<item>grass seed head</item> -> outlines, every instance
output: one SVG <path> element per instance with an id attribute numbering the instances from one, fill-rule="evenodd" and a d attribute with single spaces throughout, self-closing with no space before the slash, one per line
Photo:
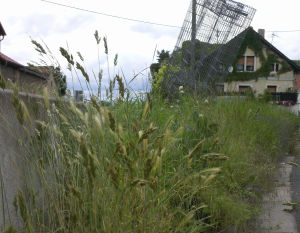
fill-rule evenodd
<path id="1" fill-rule="evenodd" d="M 117 66 L 118 60 L 118 54 L 116 54 L 114 60 L 114 66 Z"/>
<path id="2" fill-rule="evenodd" d="M 6 82 L 4 78 L 1 73 L 0 71 L 0 88 L 2 88 L 4 90 L 6 87 Z"/>
<path id="3" fill-rule="evenodd" d="M 41 44 L 36 41 L 32 39 L 31 42 L 31 43 L 35 45 L 35 50 L 40 53 L 43 54 L 47 54 L 45 50 Z"/>
<path id="4" fill-rule="evenodd" d="M 75 63 L 74 64 L 73 56 L 69 54 L 67 50 L 66 50 L 62 47 L 60 47 L 60 52 L 63 57 L 66 57 L 64 58 L 68 61 L 69 65 L 70 63 L 73 67 Z"/>
<path id="5" fill-rule="evenodd" d="M 84 61 L 84 59 L 80 52 L 77 52 L 77 54 L 81 61 Z"/>
<path id="6" fill-rule="evenodd" d="M 121 77 L 118 75 L 116 75 L 116 79 L 118 83 L 119 87 L 119 95 L 120 95 L 122 99 L 124 99 L 125 93 L 125 89 L 124 84 Z"/>
<path id="7" fill-rule="evenodd" d="M 109 110 L 108 112 L 109 122 L 109 126 L 112 131 L 115 131 L 116 123 L 114 118 L 111 112 Z"/>
<path id="8" fill-rule="evenodd" d="M 76 63 L 76 68 L 81 71 L 82 75 L 83 75 L 87 82 L 90 82 L 89 76 L 86 72 L 84 68 L 77 62 Z"/>
<path id="9" fill-rule="evenodd" d="M 108 55 L 108 48 L 107 41 L 107 37 L 106 36 L 103 38 L 104 42 L 105 54 Z"/>
<path id="10" fill-rule="evenodd" d="M 96 42 L 99 46 L 101 39 L 101 37 L 99 37 L 99 34 L 97 29 L 94 34 L 95 40 L 96 38 Z"/>

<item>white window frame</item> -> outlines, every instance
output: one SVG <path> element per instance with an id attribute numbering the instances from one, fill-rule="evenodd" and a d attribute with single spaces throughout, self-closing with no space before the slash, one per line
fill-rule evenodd
<path id="1" fill-rule="evenodd" d="M 275 63 L 272 63 L 271 65 L 274 65 L 274 69 L 273 70 L 271 70 L 271 73 L 276 73 L 280 71 L 280 63 L 275 62 Z M 278 71 L 276 71 L 276 65 L 278 65 Z M 275 70 L 274 70 L 275 69 Z"/>
<path id="2" fill-rule="evenodd" d="M 256 62 L 257 64 L 256 56 L 250 55 L 246 55 L 242 56 L 244 57 L 244 67 L 243 71 L 236 71 L 239 72 L 255 72 L 256 70 Z M 253 71 L 247 71 L 247 57 L 254 57 L 254 67 Z"/>
<path id="3" fill-rule="evenodd" d="M 241 91 L 240 90 L 240 86 L 243 86 L 251 88 L 253 90 L 254 90 L 253 87 L 253 85 L 251 84 L 238 84 L 238 88 L 237 92 Z"/>
<path id="4" fill-rule="evenodd" d="M 244 72 L 255 72 L 256 70 L 256 56 L 245 55 L 244 58 Z M 247 57 L 254 57 L 254 64 L 253 71 L 247 71 Z"/>
<path id="5" fill-rule="evenodd" d="M 278 92 L 279 86 L 280 85 L 274 84 L 266 84 L 265 89 L 268 89 L 268 86 L 276 86 L 276 94 Z"/>

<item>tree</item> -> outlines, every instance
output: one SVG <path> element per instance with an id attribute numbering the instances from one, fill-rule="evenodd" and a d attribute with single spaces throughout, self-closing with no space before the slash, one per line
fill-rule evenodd
<path id="1" fill-rule="evenodd" d="M 157 59 L 158 63 L 155 63 L 151 64 L 150 69 L 152 77 L 154 77 L 154 74 L 157 73 L 164 63 L 166 63 L 166 62 L 170 57 L 170 52 L 166 50 L 163 50 L 159 51 L 161 52 L 157 51 Z"/>
<path id="2" fill-rule="evenodd" d="M 66 75 L 61 71 L 61 67 L 59 66 L 58 66 L 53 69 L 53 74 L 54 80 L 56 84 L 58 92 L 58 93 L 60 96 L 64 96 L 66 93 L 67 86 L 66 79 Z"/>

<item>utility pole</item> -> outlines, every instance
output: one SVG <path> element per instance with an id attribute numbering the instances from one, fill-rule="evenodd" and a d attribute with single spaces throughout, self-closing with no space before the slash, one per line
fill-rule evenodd
<path id="1" fill-rule="evenodd" d="M 191 69 L 193 73 L 195 69 L 195 48 L 196 32 L 196 0 L 193 0 L 192 3 L 192 23 L 191 40 Z"/>

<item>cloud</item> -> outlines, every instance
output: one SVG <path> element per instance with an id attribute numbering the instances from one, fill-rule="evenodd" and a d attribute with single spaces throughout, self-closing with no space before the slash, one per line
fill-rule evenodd
<path id="1" fill-rule="evenodd" d="M 131 28 L 132 31 L 135 32 L 148 35 L 152 37 L 154 39 L 159 39 L 163 37 L 177 37 L 177 36 L 179 32 L 179 28 L 171 28 L 158 26 L 146 24 L 134 24 Z"/>
<path id="2" fill-rule="evenodd" d="M 50 36 L 54 34 L 66 34 L 83 27 L 87 23 L 92 21 L 93 17 L 80 14 L 75 15 L 71 16 L 64 16 L 53 14 L 55 13 L 49 14 L 44 14 L 38 13 L 36 14 L 27 15 L 19 17 L 9 17 L 8 23 L 14 32 L 17 31 L 20 33 L 29 34 L 30 36 L 37 37 L 37 36 L 41 37 L 45 37 Z"/>

